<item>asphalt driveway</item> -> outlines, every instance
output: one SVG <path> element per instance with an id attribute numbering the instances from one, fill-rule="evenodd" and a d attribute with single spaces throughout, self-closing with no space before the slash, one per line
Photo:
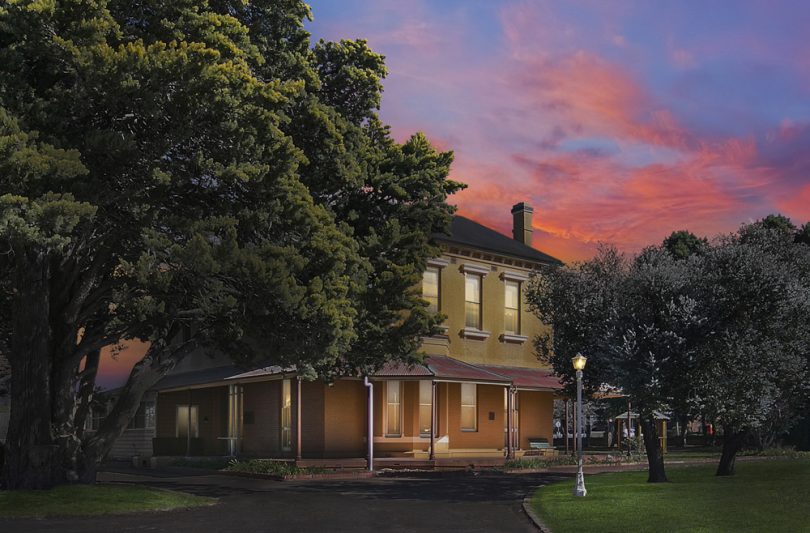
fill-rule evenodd
<path id="1" fill-rule="evenodd" d="M 532 488 L 561 478 L 546 474 L 512 474 L 488 473 L 426 474 L 392 478 L 384 477 L 364 480 L 280 482 L 176 471 L 142 474 L 112 473 L 102 474 L 104 480 L 138 483 L 220 498 L 218 505 L 187 510 L 100 517 L 33 520 L 0 520 L 1 532 L 170 532 L 174 533 L 233 532 L 240 533 L 270 531 L 288 532 L 347 531 L 357 532 L 404 531 L 528 532 L 536 531 L 522 509 L 522 500 Z"/>

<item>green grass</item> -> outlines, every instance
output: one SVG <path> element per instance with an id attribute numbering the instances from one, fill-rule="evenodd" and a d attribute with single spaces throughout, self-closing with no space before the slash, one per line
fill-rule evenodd
<path id="1" fill-rule="evenodd" d="M 81 516 L 125 513 L 143 511 L 159 511 L 213 504 L 217 500 L 172 491 L 132 485 L 102 484 L 97 485 L 68 485 L 42 491 L 0 491 L 0 517 L 30 517 Z"/>
<path id="2" fill-rule="evenodd" d="M 719 478 L 714 475 L 715 465 L 668 469 L 669 484 L 646 484 L 647 472 L 627 472 L 585 476 L 588 495 L 584 498 L 572 497 L 573 480 L 557 483 L 538 489 L 532 501 L 535 511 L 554 533 L 579 532 L 696 532 L 717 533 L 764 532 L 768 533 L 810 531 L 810 459 L 776 459 L 737 463 L 736 476 Z"/>

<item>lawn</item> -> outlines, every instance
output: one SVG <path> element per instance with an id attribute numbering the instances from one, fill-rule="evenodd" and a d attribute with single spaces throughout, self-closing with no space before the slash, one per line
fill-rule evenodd
<path id="1" fill-rule="evenodd" d="M 738 461 L 735 477 L 719 478 L 713 475 L 716 465 L 668 469 L 669 484 L 646 484 L 647 472 L 628 472 L 585 476 L 588 495 L 584 498 L 572 497 L 573 480 L 557 483 L 538 489 L 532 501 L 535 511 L 554 533 L 579 532 L 709 532 L 713 533 L 734 532 L 789 532 L 810 531 L 810 459 L 771 459 L 756 461 Z"/>
<path id="2" fill-rule="evenodd" d="M 0 517 L 28 517 L 71 516 L 110 514 L 144 511 L 159 511 L 213 504 L 217 500 L 171 491 L 131 485 L 105 484 L 103 485 L 77 485 L 61 486 L 47 491 L 0 491 Z"/>

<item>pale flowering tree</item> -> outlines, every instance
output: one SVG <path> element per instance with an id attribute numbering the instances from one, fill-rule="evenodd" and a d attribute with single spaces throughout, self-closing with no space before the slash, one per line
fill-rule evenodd
<path id="1" fill-rule="evenodd" d="M 693 275 L 694 298 L 700 302 L 700 312 L 706 319 L 697 365 L 689 371 L 694 388 L 694 406 L 724 429 L 723 451 L 717 475 L 733 475 L 735 457 L 747 435 L 772 426 L 786 432 L 808 398 L 808 360 L 810 353 L 810 247 L 800 241 L 794 227 L 784 217 L 772 216 L 742 228 L 736 234 L 719 239 L 706 253 Z"/>

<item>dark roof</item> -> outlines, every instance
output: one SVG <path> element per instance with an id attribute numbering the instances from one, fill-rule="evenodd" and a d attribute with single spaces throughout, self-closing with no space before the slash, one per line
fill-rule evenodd
<path id="1" fill-rule="evenodd" d="M 509 383 L 510 380 L 501 375 L 490 372 L 480 366 L 470 364 L 452 358 L 440 356 L 430 357 L 426 360 L 428 367 L 437 378 L 454 379 L 472 381 L 479 381 L 503 383 Z"/>
<path id="2" fill-rule="evenodd" d="M 410 365 L 412 366 L 397 362 L 388 362 L 379 371 L 374 374 L 375 377 L 410 377 L 433 376 L 433 374 L 425 365 Z"/>
<path id="3" fill-rule="evenodd" d="M 432 235 L 437 240 L 485 250 L 495 253 L 546 264 L 562 264 L 562 261 L 511 238 L 465 217 L 456 215 L 452 221 L 449 235 L 440 233 Z"/>
<path id="4" fill-rule="evenodd" d="M 487 365 L 480 365 L 483 369 L 506 377 L 510 379 L 514 387 L 524 389 L 528 388 L 542 390 L 561 390 L 563 386 L 558 377 L 553 375 L 553 371 L 546 369 L 541 369 Z"/>
<path id="5" fill-rule="evenodd" d="M 157 391 L 194 386 L 222 381 L 232 376 L 242 373 L 243 370 L 233 365 L 223 366 L 175 374 L 169 374 L 158 382 L 152 389 Z"/>
<path id="6" fill-rule="evenodd" d="M 297 369 L 293 366 L 284 368 L 276 365 L 271 365 L 271 366 L 259 368 L 230 376 L 224 379 L 231 380 L 236 380 L 248 378 L 269 376 L 276 375 L 295 373 Z"/>
<path id="7" fill-rule="evenodd" d="M 452 358 L 441 356 L 432 356 L 425 359 L 425 364 L 409 366 L 399 363 L 388 363 L 380 371 L 376 373 L 374 377 L 434 377 L 440 379 L 501 383 L 508 384 L 510 379 L 486 370 L 481 367 L 463 362 Z"/>

